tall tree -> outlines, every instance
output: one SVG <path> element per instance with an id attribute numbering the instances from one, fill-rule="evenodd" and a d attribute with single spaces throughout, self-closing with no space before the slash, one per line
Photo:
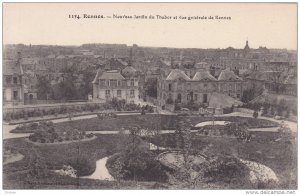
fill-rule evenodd
<path id="1" fill-rule="evenodd" d="M 53 90 L 49 79 L 45 76 L 38 76 L 37 79 L 38 79 L 37 86 L 37 99 L 44 100 L 46 99 L 49 98 L 50 94 L 54 93 L 53 92 Z M 47 96 L 48 94 L 48 97 Z"/>

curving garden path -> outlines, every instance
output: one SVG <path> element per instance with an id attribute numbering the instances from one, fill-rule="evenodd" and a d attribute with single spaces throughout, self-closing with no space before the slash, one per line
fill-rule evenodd
<path id="1" fill-rule="evenodd" d="M 13 125 L 3 124 L 3 131 L 2 136 L 3 134 L 3 139 L 8 139 L 24 137 L 28 137 L 31 133 L 11 133 L 10 131 L 17 127 L 19 125 Z M 235 112 L 230 114 L 218 115 L 221 116 L 233 116 L 248 117 L 252 117 L 252 115 L 248 113 Z M 293 132 L 297 132 L 297 122 L 285 121 L 284 122 Z M 101 134 L 116 134 L 120 132 L 118 131 L 89 131 L 90 133 Z M 273 132 L 278 130 L 278 127 L 274 127 L 270 128 L 267 128 L 251 129 L 251 131 L 273 131 Z M 72 120 L 78 120 L 83 119 L 94 118 L 98 116 L 94 114 L 95 115 L 91 115 L 74 117 L 73 116 Z M 68 117 L 63 119 L 60 119 L 50 120 L 54 123 L 58 123 L 62 122 L 69 121 Z M 281 120 L 277 120 L 272 118 L 264 117 L 259 117 L 259 118 L 280 123 L 283 121 Z M 161 130 L 161 133 L 173 133 L 176 131 L 174 130 Z M 132 115 L 132 113 L 124 113 L 121 115 Z M 209 122 L 207 123 L 212 123 L 210 122 Z M 127 132 L 126 132 L 124 133 L 129 133 Z"/>
<path id="2" fill-rule="evenodd" d="M 267 117 L 259 116 L 258 119 L 263 119 L 279 123 L 284 122 L 287 126 L 289 128 L 293 131 L 291 132 L 297 132 L 297 124 L 296 122 L 281 120 L 275 120 L 277 119 Z M 220 115 L 218 116 L 231 116 L 248 117 L 253 117 L 252 114 L 248 113 L 236 112 L 234 112 L 232 113 Z M 263 128 L 266 129 L 271 129 L 269 128 Z M 278 130 L 278 127 L 274 127 L 277 128 Z"/>

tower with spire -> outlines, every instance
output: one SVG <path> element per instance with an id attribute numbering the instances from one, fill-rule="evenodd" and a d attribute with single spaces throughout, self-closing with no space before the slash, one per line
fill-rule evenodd
<path id="1" fill-rule="evenodd" d="M 244 56 L 245 56 L 249 53 L 250 49 L 248 42 L 248 38 L 246 41 L 246 44 L 244 48 Z"/>

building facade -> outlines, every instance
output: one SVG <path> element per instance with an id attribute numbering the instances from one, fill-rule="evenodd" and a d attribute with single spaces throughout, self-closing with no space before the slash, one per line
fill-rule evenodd
<path id="1" fill-rule="evenodd" d="M 96 75 L 93 81 L 93 101 L 109 101 L 113 98 L 117 98 L 119 100 L 124 100 L 128 103 L 134 103 L 138 102 L 139 98 L 139 77 L 135 69 L 129 66 L 122 70 L 123 71 L 116 70 L 104 71 L 98 70 Z"/>
<path id="2" fill-rule="evenodd" d="M 3 63 L 3 104 L 6 106 L 24 105 L 24 98 L 23 77 L 23 72 L 22 67 L 20 63 L 20 56 L 17 61 L 13 60 L 4 60 Z"/>
<path id="3" fill-rule="evenodd" d="M 215 93 L 225 94 L 230 97 L 238 100 L 242 97 L 243 89 L 243 85 L 244 81 L 239 77 L 233 73 L 234 72 L 226 69 L 222 71 L 218 78 L 213 77 L 209 72 L 204 70 L 196 73 L 192 79 L 184 73 L 184 71 L 177 69 L 173 69 L 170 73 L 166 78 L 161 78 L 158 84 L 158 98 L 160 106 L 165 106 L 166 104 L 170 104 L 179 103 L 183 105 L 193 102 L 202 105 L 208 105 L 211 98 Z"/>

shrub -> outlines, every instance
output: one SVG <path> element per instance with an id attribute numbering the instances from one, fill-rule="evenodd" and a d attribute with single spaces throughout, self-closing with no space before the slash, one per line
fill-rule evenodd
<path id="1" fill-rule="evenodd" d="M 232 183 L 241 182 L 244 184 L 249 182 L 248 178 L 249 172 L 246 166 L 239 161 L 240 160 L 230 156 L 218 156 L 214 161 L 207 163 L 203 163 L 201 168 L 204 172 L 204 179 L 207 181 L 215 181 L 228 183 Z"/>
<path id="2" fill-rule="evenodd" d="M 111 113 L 111 117 L 113 118 L 117 118 L 117 114 L 115 113 Z"/>
<path id="3" fill-rule="evenodd" d="M 89 138 L 93 137 L 93 134 L 91 133 L 89 134 L 87 134 L 86 137 Z"/>
<path id="4" fill-rule="evenodd" d="M 29 138 L 30 141 L 35 142 L 37 141 L 37 137 L 34 135 L 30 135 Z"/>
<path id="5" fill-rule="evenodd" d="M 259 112 L 255 111 L 253 113 L 253 118 L 257 118 L 258 117 L 258 113 Z"/>
<path id="6" fill-rule="evenodd" d="M 96 166 L 93 160 L 90 160 L 88 157 L 84 156 L 76 156 L 78 157 L 74 157 L 68 160 L 68 164 L 74 168 L 77 172 L 78 176 L 84 176 L 89 175 L 93 173 L 96 167 Z"/>

